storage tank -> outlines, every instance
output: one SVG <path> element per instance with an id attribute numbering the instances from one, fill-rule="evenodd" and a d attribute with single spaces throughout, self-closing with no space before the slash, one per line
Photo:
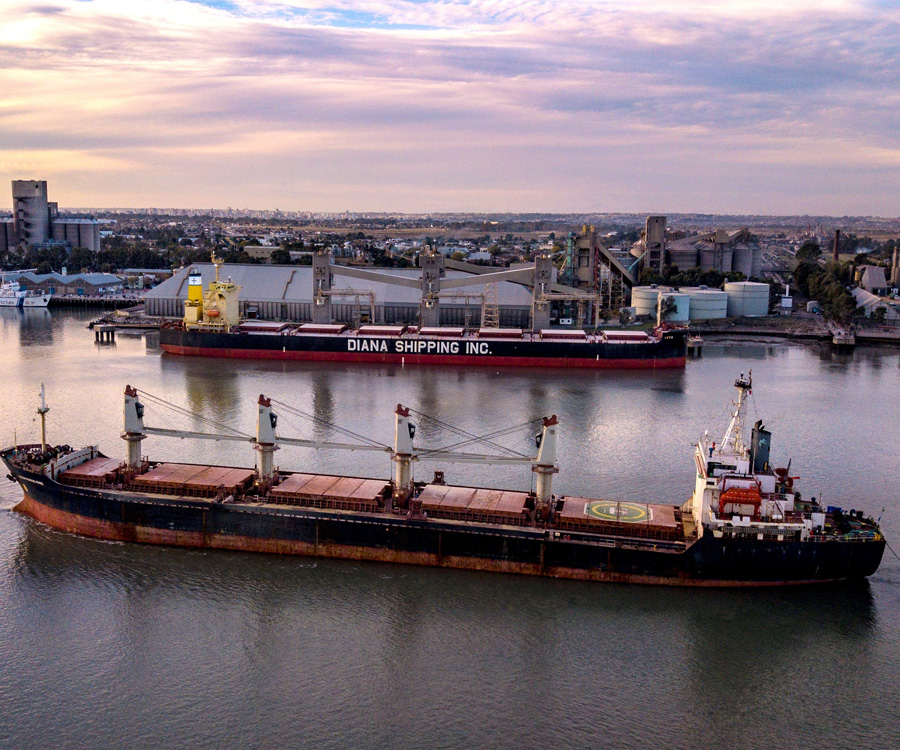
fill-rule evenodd
<path id="1" fill-rule="evenodd" d="M 733 249 L 731 245 L 727 245 L 721 247 L 721 263 L 720 270 L 724 273 L 732 271 L 733 257 Z"/>
<path id="2" fill-rule="evenodd" d="M 649 316 L 655 320 L 657 313 L 658 298 L 660 292 L 670 292 L 671 288 L 653 285 L 649 286 L 637 286 L 632 289 L 632 305 L 636 310 L 636 315 L 641 316 Z"/>
<path id="3" fill-rule="evenodd" d="M 752 260 L 751 267 L 752 271 L 751 276 L 754 278 L 761 278 L 762 266 L 762 248 L 755 244 L 752 248 Z"/>
<path id="4" fill-rule="evenodd" d="M 726 318 L 728 314 L 728 295 L 725 291 L 714 289 L 692 288 L 684 290 L 690 298 L 690 320 L 709 320 Z"/>
<path id="5" fill-rule="evenodd" d="M 764 316 L 768 314 L 769 302 L 769 285 L 757 282 L 729 282 L 724 285 L 728 297 L 727 308 L 728 317 L 743 317 Z"/>
<path id="6" fill-rule="evenodd" d="M 700 268 L 707 270 L 716 268 L 716 255 L 714 246 L 702 245 L 700 251 Z"/>
<path id="7" fill-rule="evenodd" d="M 77 223 L 73 222 L 68 222 L 65 224 L 66 240 L 72 247 L 79 247 L 79 227 Z"/>
<path id="8" fill-rule="evenodd" d="M 748 279 L 752 274 L 752 250 L 747 244 L 740 244 L 733 249 L 732 270 L 743 273 Z"/>
<path id="9" fill-rule="evenodd" d="M 685 323 L 689 321 L 690 317 L 690 298 L 688 294 L 681 292 L 659 292 L 659 299 L 660 303 L 667 299 L 673 300 L 676 308 L 665 317 L 665 322 L 680 323 Z"/>

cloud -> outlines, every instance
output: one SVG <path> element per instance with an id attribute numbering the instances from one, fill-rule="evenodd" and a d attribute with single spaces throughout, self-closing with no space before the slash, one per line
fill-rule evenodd
<path id="1" fill-rule="evenodd" d="M 896 183 L 900 132 L 900 12 L 864 2 L 792 2 L 773 10 L 758 3 L 552 0 L 406 1 L 285 0 L 278 2 L 147 0 L 139 4 L 62 0 L 52 4 L 5 3 L 0 10 L 0 163 L 10 176 L 97 174 L 78 181 L 78 193 L 56 184 L 53 192 L 69 204 L 253 205 L 316 210 L 485 210 L 489 207 L 539 211 L 640 210 L 649 203 L 665 210 L 743 211 L 803 210 L 839 213 L 896 213 L 889 184 Z M 844 205 L 839 182 L 846 171 L 871 177 L 871 190 L 854 189 Z"/>

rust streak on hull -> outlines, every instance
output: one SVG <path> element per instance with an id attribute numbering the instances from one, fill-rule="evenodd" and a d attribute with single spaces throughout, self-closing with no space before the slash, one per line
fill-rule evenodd
<path id="1" fill-rule="evenodd" d="M 665 577 L 563 567 L 543 567 L 539 565 L 507 561 L 400 551 L 380 548 L 303 542 L 294 540 L 266 539 L 240 535 L 230 535 L 160 529 L 89 518 L 43 505 L 27 495 L 14 509 L 58 530 L 104 540 L 150 544 L 340 559 L 451 568 L 467 570 L 541 576 L 560 579 L 654 585 L 727 588 L 742 587 L 763 587 L 837 582 L 843 579 L 786 581 L 782 582 L 699 579 L 684 577 Z"/>

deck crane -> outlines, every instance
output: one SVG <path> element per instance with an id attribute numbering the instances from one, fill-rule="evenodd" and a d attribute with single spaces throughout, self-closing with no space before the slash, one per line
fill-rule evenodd
<path id="1" fill-rule="evenodd" d="M 541 432 L 535 437 L 537 456 L 516 455 L 494 456 L 440 449 L 430 450 L 413 445 L 416 427 L 410 418 L 410 410 L 399 403 L 395 409 L 394 445 L 388 446 L 376 443 L 346 443 L 285 437 L 276 434 L 278 417 L 272 408 L 272 399 L 260 394 L 257 404 L 257 431 L 254 437 L 235 431 L 210 433 L 150 427 L 144 424 L 144 406 L 139 399 L 139 391 L 128 384 L 125 389 L 124 406 L 124 431 L 121 437 L 127 442 L 127 469 L 138 473 L 142 467 L 141 442 L 151 435 L 167 437 L 250 442 L 257 453 L 256 465 L 259 487 L 264 491 L 278 479 L 274 464 L 274 454 L 282 445 L 307 448 L 382 452 L 390 455 L 394 466 L 392 486 L 394 499 L 403 506 L 413 494 L 412 461 L 441 461 L 451 463 L 473 463 L 503 465 L 531 465 L 536 477 L 536 507 L 539 513 L 546 514 L 552 502 L 552 477 L 556 473 L 558 418 L 554 415 L 542 420 Z"/>

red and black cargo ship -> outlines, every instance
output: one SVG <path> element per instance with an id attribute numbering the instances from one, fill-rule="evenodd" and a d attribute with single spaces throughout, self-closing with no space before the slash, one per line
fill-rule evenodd
<path id="1" fill-rule="evenodd" d="M 576 330 L 546 330 L 534 333 L 516 329 L 483 329 L 467 330 L 463 328 L 367 325 L 355 329 L 343 324 L 295 324 L 261 321 L 246 321 L 229 331 L 186 328 L 182 322 L 161 327 L 159 334 L 160 348 L 171 354 L 252 359 L 301 360 L 397 364 L 431 364 L 635 369 L 685 367 L 687 345 L 687 329 L 662 327 L 651 332 L 610 330 L 592 333 Z"/>
<path id="2" fill-rule="evenodd" d="M 160 327 L 159 346 L 170 354 L 229 358 L 377 363 L 382 364 L 429 364 L 601 368 L 662 368 L 685 367 L 688 329 L 665 324 L 651 331 L 600 329 L 592 333 L 575 329 L 544 329 L 529 331 L 516 328 L 477 328 L 402 325 L 362 325 L 355 328 L 334 322 L 295 323 L 241 319 L 239 301 L 240 285 L 219 279 L 221 260 L 213 257 L 217 274 L 204 295 L 200 271 L 191 270 L 183 320 Z"/>
<path id="3" fill-rule="evenodd" d="M 245 440 L 249 438 L 152 429 L 143 425 L 143 408 L 134 389 L 126 391 L 125 428 L 128 456 L 125 462 L 103 456 L 96 447 L 21 445 L 1 451 L 0 456 L 25 493 L 16 509 L 56 528 L 101 539 L 460 568 L 586 580 L 694 586 L 767 586 L 861 579 L 877 571 L 886 543 L 877 523 L 859 511 L 846 511 L 802 499 L 786 470 L 769 468 L 769 434 L 758 421 L 748 445 L 742 437 L 742 408 L 750 384 L 741 377 L 731 423 L 721 443 L 702 438 L 695 449 L 696 487 L 687 502 L 668 505 L 605 500 L 553 494 L 550 484 L 555 469 L 557 418 L 544 419 L 537 456 L 504 459 L 531 465 L 538 482 L 533 492 L 445 485 L 439 471 L 431 483 L 412 482 L 410 462 L 429 456 L 413 445 L 409 411 L 397 406 L 394 446 L 368 449 L 389 451 L 397 473 L 392 480 L 286 472 L 275 469 L 271 457 L 280 444 L 311 444 L 277 436 L 270 400 L 260 397 L 257 437 L 250 439 L 259 455 L 256 469 L 152 462 L 141 456 L 140 442 L 150 434 Z"/>

